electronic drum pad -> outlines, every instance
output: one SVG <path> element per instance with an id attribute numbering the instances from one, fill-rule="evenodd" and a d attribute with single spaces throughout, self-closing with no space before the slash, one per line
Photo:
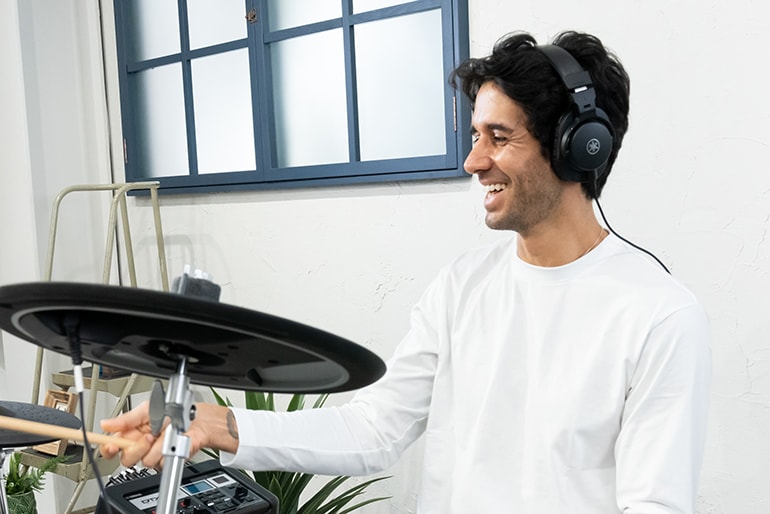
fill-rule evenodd
<path id="1" fill-rule="evenodd" d="M 83 360 L 150 376 L 166 379 L 175 373 L 184 356 L 187 360 L 185 372 L 192 383 L 234 389 L 283 393 L 321 393 L 354 390 L 374 382 L 384 374 L 386 364 L 371 351 L 333 334 L 282 318 L 226 304 L 178 294 L 119 286 L 60 282 L 36 282 L 0 286 L 0 328 L 21 338 L 58 353 L 71 355 L 71 340 L 79 340 Z"/>
<path id="2" fill-rule="evenodd" d="M 4 400 L 0 402 L 0 415 L 10 418 L 68 428 L 81 429 L 81 422 L 76 416 L 67 412 L 50 407 Z M 56 437 L 37 434 L 33 434 L 5 428 L 0 428 L 0 449 L 24 447 L 55 441 Z"/>

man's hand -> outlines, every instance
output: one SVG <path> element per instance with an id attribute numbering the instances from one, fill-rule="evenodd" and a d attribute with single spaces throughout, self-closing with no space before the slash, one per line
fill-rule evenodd
<path id="1" fill-rule="evenodd" d="M 121 463 L 125 466 L 133 466 L 140 460 L 145 467 L 162 468 L 163 431 L 156 439 L 151 433 L 149 410 L 149 402 L 145 401 L 132 410 L 117 417 L 100 421 L 103 432 L 136 441 L 133 445 L 122 452 Z M 190 438 L 191 456 L 198 452 L 203 446 L 235 453 L 238 447 L 237 425 L 229 407 L 200 403 L 195 405 L 197 413 L 186 434 Z M 100 447 L 101 454 L 110 459 L 121 450 L 113 444 L 105 444 Z"/>

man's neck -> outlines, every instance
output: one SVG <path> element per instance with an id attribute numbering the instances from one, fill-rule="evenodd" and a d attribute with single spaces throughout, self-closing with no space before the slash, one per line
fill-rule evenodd
<path id="1" fill-rule="evenodd" d="M 537 266 L 550 267 L 565 265 L 582 257 L 598 246 L 607 234 L 606 230 L 599 224 L 594 214 L 592 204 L 587 201 L 584 205 L 574 206 L 570 209 L 563 209 L 560 214 L 542 222 L 525 233 L 519 233 L 517 245 L 517 254 L 524 261 Z"/>

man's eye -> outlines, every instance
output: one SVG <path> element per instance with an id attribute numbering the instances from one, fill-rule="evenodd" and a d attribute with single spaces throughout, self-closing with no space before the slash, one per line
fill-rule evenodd
<path id="1" fill-rule="evenodd" d="M 491 134 L 493 135 L 486 135 L 485 137 L 491 144 L 496 145 L 502 145 L 506 144 L 509 140 L 509 138 L 505 136 L 498 136 Z M 480 140 L 482 135 L 479 133 L 471 134 L 471 141 L 473 145 L 477 144 Z"/>

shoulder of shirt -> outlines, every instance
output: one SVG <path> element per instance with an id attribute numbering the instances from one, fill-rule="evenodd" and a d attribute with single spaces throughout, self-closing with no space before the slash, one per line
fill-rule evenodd
<path id="1" fill-rule="evenodd" d="M 486 244 L 471 248 L 466 250 L 444 265 L 442 269 L 442 273 L 448 273 L 454 270 L 467 270 L 480 267 L 483 268 L 486 262 L 498 262 L 503 258 L 516 258 L 516 236 L 511 236 Z"/>
<path id="2" fill-rule="evenodd" d="M 616 280 L 621 286 L 642 291 L 657 291 L 668 296 L 673 302 L 684 304 L 700 304 L 693 292 L 674 275 L 669 273 L 657 262 L 653 258 L 629 244 L 610 234 L 607 247 L 596 262 L 596 266 L 603 271 L 607 280 Z"/>
<path id="3" fill-rule="evenodd" d="M 443 289 L 455 285 L 473 283 L 475 279 L 489 274 L 493 270 L 515 258 L 516 246 L 516 235 L 510 237 L 506 237 L 488 244 L 482 245 L 466 250 L 443 265 L 434 278 L 429 289 Z"/>

